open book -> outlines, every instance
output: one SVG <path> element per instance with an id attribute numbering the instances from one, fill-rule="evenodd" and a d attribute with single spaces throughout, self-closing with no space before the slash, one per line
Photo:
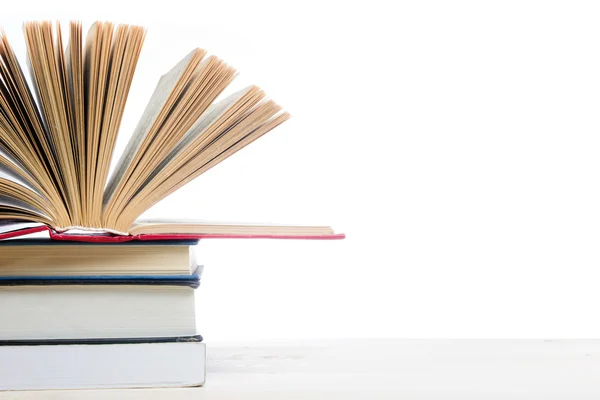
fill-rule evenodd
<path id="1" fill-rule="evenodd" d="M 145 35 L 143 27 L 98 22 L 92 25 L 84 39 L 80 22 L 70 22 L 68 39 L 63 39 L 60 25 L 49 22 L 29 22 L 24 24 L 30 86 L 4 33 L 0 34 L 0 238 L 12 232 L 48 229 L 57 238 L 65 237 L 64 232 L 75 230 L 112 236 L 185 237 L 219 236 L 250 237 L 341 237 L 325 226 L 286 226 L 146 221 L 136 221 L 143 212 L 181 187 L 288 119 L 289 115 L 256 86 L 247 87 L 221 100 L 215 101 L 235 77 L 236 71 L 217 57 L 207 55 L 203 49 L 194 49 L 160 79 L 112 175 L 108 177 L 114 147 L 128 94 Z"/>

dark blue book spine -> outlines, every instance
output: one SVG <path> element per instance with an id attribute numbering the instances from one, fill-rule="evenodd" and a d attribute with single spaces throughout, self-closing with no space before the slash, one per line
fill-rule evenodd
<path id="1" fill-rule="evenodd" d="M 6 286 L 37 285 L 41 286 L 50 285 L 128 285 L 187 286 L 195 289 L 199 287 L 203 266 L 198 266 L 194 274 L 190 275 L 131 275 L 109 276 L 22 276 L 0 277 L 0 286 Z"/>

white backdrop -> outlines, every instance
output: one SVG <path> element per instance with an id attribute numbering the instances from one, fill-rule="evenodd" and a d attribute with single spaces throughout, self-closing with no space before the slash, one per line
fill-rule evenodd
<path id="1" fill-rule="evenodd" d="M 110 1 L 93 6 L 81 1 L 31 1 L 3 6 L 1 22 L 22 56 L 24 52 L 20 23 L 26 19 L 82 19 L 86 27 L 95 19 L 142 24 L 149 29 L 121 129 L 117 154 L 123 147 L 159 77 L 196 45 L 227 60 L 242 73 L 233 86 L 256 83 L 294 115 L 293 119 L 152 209 L 146 216 L 329 224 L 349 237 L 341 242 L 206 240 L 199 249 L 206 266 L 198 302 L 201 331 L 208 339 L 353 337 L 600 337 L 600 290 L 600 6 L 593 2 L 516 2 L 252 1 L 168 1 L 159 6 Z"/>

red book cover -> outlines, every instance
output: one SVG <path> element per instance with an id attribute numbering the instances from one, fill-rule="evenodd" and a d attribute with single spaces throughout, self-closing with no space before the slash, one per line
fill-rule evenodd
<path id="1" fill-rule="evenodd" d="M 294 239 L 317 240 L 329 240 L 344 239 L 346 234 L 314 235 L 307 236 L 297 235 L 246 235 L 224 234 L 150 234 L 128 235 L 118 235 L 107 233 L 68 233 L 55 231 L 47 226 L 42 224 L 26 223 L 5 225 L 0 232 L 0 240 L 15 238 L 35 233 L 44 232 L 48 232 L 51 239 L 55 240 L 100 243 L 117 243 L 137 240 L 144 241 L 173 240 L 200 239 Z"/>

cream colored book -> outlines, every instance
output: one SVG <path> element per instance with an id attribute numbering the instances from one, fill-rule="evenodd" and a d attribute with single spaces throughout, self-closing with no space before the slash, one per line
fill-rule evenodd
<path id="1" fill-rule="evenodd" d="M 92 25 L 84 36 L 81 23 L 71 22 L 67 32 L 57 23 L 44 21 L 24 23 L 28 67 L 32 82 L 30 86 L 5 34 L 0 34 L 0 232 L 14 232 L 17 225 L 46 226 L 58 233 L 76 229 L 94 233 L 110 233 L 116 235 L 199 235 L 336 237 L 328 226 L 277 226 L 264 224 L 210 223 L 178 221 L 139 221 L 139 216 L 161 200 L 287 120 L 290 116 L 257 86 L 246 87 L 218 101 L 220 95 L 234 79 L 236 71 L 222 60 L 196 47 L 161 77 L 110 178 L 109 168 L 126 101 L 145 37 L 145 28 L 100 21 Z"/>

